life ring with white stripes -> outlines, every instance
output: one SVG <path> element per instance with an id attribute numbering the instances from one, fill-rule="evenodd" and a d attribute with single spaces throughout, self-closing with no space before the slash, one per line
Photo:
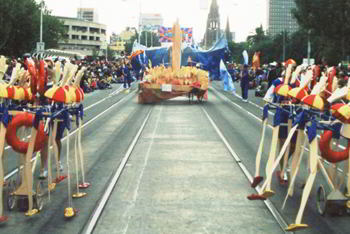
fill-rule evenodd
<path id="1" fill-rule="evenodd" d="M 20 127 L 24 126 L 27 127 L 31 127 L 33 123 L 34 119 L 34 115 L 29 113 L 22 113 L 16 115 L 9 124 L 7 128 L 6 136 L 6 140 L 8 144 L 12 146 L 12 147 L 16 152 L 24 154 L 27 152 L 29 144 L 28 142 L 22 141 L 17 137 L 17 131 Z M 40 122 L 38 131 L 36 136 L 34 148 L 34 152 L 38 151 L 43 148 L 44 144 L 47 142 L 48 138 L 44 131 L 44 123 Z"/>

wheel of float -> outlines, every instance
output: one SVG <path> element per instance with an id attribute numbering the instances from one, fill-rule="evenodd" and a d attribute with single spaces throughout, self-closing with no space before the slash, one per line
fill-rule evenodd
<path id="1" fill-rule="evenodd" d="M 35 202 L 35 206 L 40 212 L 43 208 L 44 204 L 44 192 L 42 183 L 44 182 L 40 181 L 37 184 L 36 189 L 36 193 L 34 198 Z"/>
<path id="2" fill-rule="evenodd" d="M 16 189 L 16 181 L 17 180 L 13 179 L 11 180 L 10 180 L 7 186 L 7 206 L 8 210 L 12 211 L 16 206 L 17 202 L 17 197 L 14 193 Z"/>
<path id="3" fill-rule="evenodd" d="M 326 212 L 327 204 L 327 199 L 325 190 L 323 186 L 324 185 L 320 185 L 318 189 L 317 190 L 316 196 L 316 201 L 317 209 L 320 215 L 324 216 Z"/>

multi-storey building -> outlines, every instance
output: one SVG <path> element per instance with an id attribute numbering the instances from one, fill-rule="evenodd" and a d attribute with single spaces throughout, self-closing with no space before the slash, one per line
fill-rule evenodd
<path id="1" fill-rule="evenodd" d="M 141 29 L 149 27 L 156 27 L 163 26 L 163 20 L 164 22 L 162 15 L 157 13 L 142 13 L 140 16 L 140 25 Z"/>
<path id="2" fill-rule="evenodd" d="M 101 51 L 101 47 L 106 40 L 106 25 L 75 18 L 63 17 L 56 17 L 62 21 L 67 31 L 63 39 L 59 41 L 59 49 L 64 50 L 70 51 L 74 51 L 88 56 L 97 55 L 103 55 L 103 52 Z"/>
<path id="3" fill-rule="evenodd" d="M 92 22 L 98 22 L 98 15 L 96 9 L 92 8 L 78 8 L 77 11 L 77 18 Z"/>
<path id="4" fill-rule="evenodd" d="M 267 21 L 268 29 L 268 34 L 274 36 L 284 31 L 291 33 L 292 33 L 298 30 L 298 25 L 296 20 L 293 16 L 291 10 L 296 7 L 295 4 L 294 0 L 267 0 L 267 12 L 268 18 L 267 16 L 268 22 Z"/>
<path id="5" fill-rule="evenodd" d="M 110 42 L 109 49 L 110 49 L 118 53 L 124 52 L 126 43 L 129 42 L 136 33 L 136 30 L 137 29 L 128 27 L 118 35 L 114 33 L 112 34 L 110 38 Z"/>

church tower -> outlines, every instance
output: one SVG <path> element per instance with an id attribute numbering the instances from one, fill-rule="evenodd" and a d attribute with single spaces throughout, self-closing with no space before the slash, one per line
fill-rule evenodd
<path id="1" fill-rule="evenodd" d="M 230 28 L 229 21 L 229 17 L 227 17 L 227 20 L 225 32 L 225 36 L 228 42 L 231 42 L 232 40 L 232 34 Z"/>
<path id="2" fill-rule="evenodd" d="M 212 0 L 211 7 L 210 5 L 210 10 L 208 16 L 206 29 L 205 38 L 205 47 L 208 48 L 209 48 L 214 45 L 216 41 L 220 38 L 220 21 L 219 8 L 216 0 Z"/>

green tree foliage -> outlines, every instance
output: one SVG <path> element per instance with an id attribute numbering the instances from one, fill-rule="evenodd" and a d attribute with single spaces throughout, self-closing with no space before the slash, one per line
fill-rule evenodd
<path id="1" fill-rule="evenodd" d="M 297 8 L 293 10 L 293 14 L 297 20 L 299 24 L 306 34 L 310 33 L 310 39 L 311 37 L 313 47 L 317 47 L 315 51 L 313 48 L 312 56 L 319 60 L 322 58 L 326 58 L 330 64 L 335 64 L 346 58 L 346 56 L 350 55 L 350 45 L 346 42 L 348 34 L 350 36 L 350 1 L 346 0 L 295 0 Z"/>
<path id="2" fill-rule="evenodd" d="M 152 47 L 150 46 L 156 47 L 161 45 L 160 41 L 159 43 L 159 38 L 157 34 L 153 32 L 149 31 L 142 31 L 141 34 L 141 39 L 140 37 L 141 44 L 146 46 L 147 47 Z"/>
<path id="3" fill-rule="evenodd" d="M 153 45 L 153 47 L 161 46 L 161 43 L 159 42 L 159 38 L 157 34 L 153 32 L 147 31 L 142 31 L 141 34 L 140 38 L 141 44 L 145 46 L 150 47 Z M 132 50 L 132 47 L 135 40 L 137 41 L 138 39 L 138 33 L 131 37 L 131 38 L 127 43 L 126 41 L 125 50 L 126 54 L 131 54 Z M 147 34 L 147 41 L 146 38 L 146 32 Z"/>
<path id="4" fill-rule="evenodd" d="M 0 0 L 0 54 L 11 56 L 20 56 L 27 52 L 33 51 L 36 47 L 36 42 L 38 42 L 40 38 L 40 5 L 34 0 Z M 46 48 L 55 48 L 58 41 L 65 32 L 63 25 L 58 19 L 50 15 L 50 13 L 45 6 L 43 21 L 43 40 L 46 44 Z"/>
<path id="5" fill-rule="evenodd" d="M 307 45 L 309 39 L 311 44 L 311 58 L 315 59 L 316 63 L 320 63 L 322 59 L 326 59 L 329 65 L 335 65 L 344 60 L 350 60 L 350 44 L 346 42 L 350 33 L 350 0 L 295 0 L 296 8 L 292 10 L 292 13 L 297 20 L 300 30 L 292 34 L 285 33 L 285 59 L 293 58 L 297 63 L 301 63 L 303 58 L 307 58 Z M 229 43 L 229 49 L 231 50 L 233 62 L 242 63 L 242 54 L 243 50 L 247 50 L 251 59 L 255 51 L 261 51 L 260 59 L 262 64 L 274 61 L 282 62 L 283 58 L 283 34 L 282 32 L 274 37 L 267 35 L 261 26 L 255 29 L 255 34 L 248 36 L 245 43 Z"/>
<path id="6" fill-rule="evenodd" d="M 242 52 L 248 48 L 248 44 L 249 43 L 245 42 L 236 43 L 232 41 L 230 42 L 228 42 L 228 47 L 231 52 L 231 58 L 229 60 L 233 59 L 232 60 L 232 62 L 239 64 L 243 63 L 243 61 Z"/>

